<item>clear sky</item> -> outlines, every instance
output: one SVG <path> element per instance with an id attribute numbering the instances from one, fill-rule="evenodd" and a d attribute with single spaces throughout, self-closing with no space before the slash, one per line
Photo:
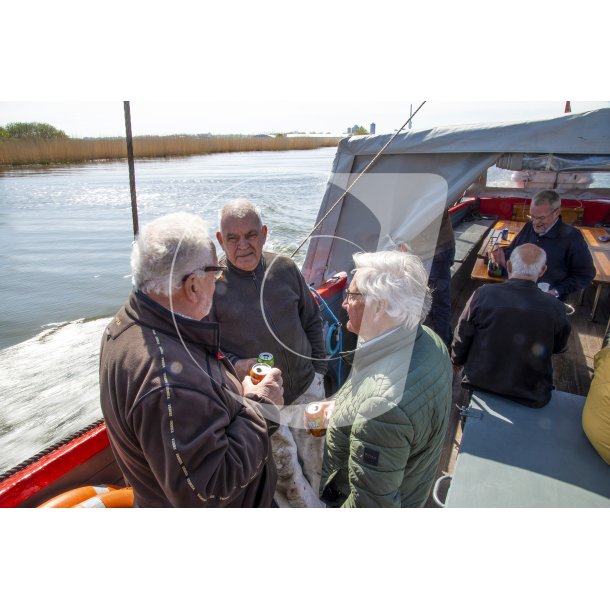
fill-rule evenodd
<path id="1" fill-rule="evenodd" d="M 0 51 L 3 61 L 0 83 L 0 125 L 16 121 L 46 121 L 74 137 L 124 135 L 123 99 L 132 101 L 132 127 L 135 135 L 160 135 L 178 133 L 345 132 L 348 126 L 376 124 L 378 134 L 398 129 L 408 117 L 410 104 L 415 108 L 424 98 L 430 100 L 412 123 L 414 128 L 451 124 L 536 118 L 561 114 L 568 98 L 575 112 L 606 105 L 609 101 L 584 103 L 575 100 L 609 100 L 605 19 L 600 14 L 598 2 L 582 0 L 576 3 L 558 0 L 552 8 L 526 0 L 515 0 L 501 8 L 482 0 L 463 0 L 458 3 L 400 3 L 389 0 L 377 0 L 373 4 L 357 0 L 308 0 L 307 6 L 291 7 L 284 0 L 234 1 L 227 3 L 204 3 L 193 0 L 150 0 L 146 3 L 106 0 L 103 7 L 74 0 L 24 1 L 3 6 Z"/>
<path id="2" fill-rule="evenodd" d="M 347 127 L 356 124 L 369 128 L 371 122 L 375 122 L 377 133 L 390 133 L 401 127 L 408 117 L 411 105 L 416 109 L 421 100 L 401 102 L 288 102 L 147 102 L 131 101 L 132 128 L 134 135 L 166 135 L 180 133 L 246 133 L 304 131 L 338 134 L 345 133 Z M 0 102 L 0 125 L 21 121 L 35 121 L 49 123 L 73 137 L 123 136 L 125 132 L 123 102 L 51 102 L 33 101 L 29 102 Z M 424 128 L 449 124 L 520 120 L 563 114 L 565 101 L 545 102 L 503 102 L 427 101 L 413 120 L 413 128 Z M 572 112 L 579 112 L 610 104 L 606 102 L 583 102 L 573 101 Z"/>

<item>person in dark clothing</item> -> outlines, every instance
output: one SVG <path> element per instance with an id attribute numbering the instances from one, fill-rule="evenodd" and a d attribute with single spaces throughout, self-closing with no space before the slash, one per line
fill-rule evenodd
<path id="1" fill-rule="evenodd" d="M 590 251 L 580 231 L 573 227 L 563 223 L 561 216 L 561 200 L 559 194 L 552 190 L 545 190 L 534 195 L 530 207 L 529 222 L 524 226 L 509 246 L 499 248 L 491 252 L 491 260 L 506 268 L 506 261 L 516 247 L 526 243 L 536 244 L 546 252 L 547 270 L 539 280 L 550 285 L 549 293 L 563 301 L 572 292 L 589 287 L 594 279 L 596 272 Z"/>
<path id="2" fill-rule="evenodd" d="M 241 374 L 246 375 L 261 352 L 273 353 L 275 366 L 282 371 L 285 405 L 296 405 L 325 400 L 324 376 L 327 366 L 321 319 L 319 308 L 296 264 L 290 258 L 262 250 L 267 239 L 267 229 L 256 206 L 245 198 L 228 201 L 219 212 L 219 230 L 216 236 L 225 253 L 227 270 L 224 278 L 218 282 L 210 317 L 221 324 L 221 348 Z M 294 407 L 290 412 L 295 415 L 295 421 L 290 421 L 285 412 L 281 427 L 272 437 L 273 452 L 278 468 L 278 481 L 276 501 L 280 507 L 321 507 L 317 492 L 322 465 L 323 439 L 311 436 L 303 428 L 299 411 Z"/>
<path id="3" fill-rule="evenodd" d="M 452 338 L 451 321 L 451 269 L 455 256 L 455 240 L 452 223 L 447 210 L 444 211 L 442 219 L 438 238 L 428 280 L 428 285 L 432 292 L 432 303 L 429 315 L 424 323 L 435 331 L 448 347 L 451 343 Z"/>
<path id="4" fill-rule="evenodd" d="M 509 279 L 505 283 L 484 285 L 475 291 L 462 312 L 455 331 L 451 354 L 453 364 L 458 367 L 463 366 L 462 386 L 492 392 L 531 407 L 542 407 L 550 401 L 553 383 L 552 354 L 565 350 L 571 329 L 563 302 L 537 288 L 536 279 L 544 276 L 546 256 L 542 249 L 532 244 L 524 244 L 514 249 L 508 264 Z"/>
<path id="5" fill-rule="evenodd" d="M 100 398 L 111 447 L 126 481 L 133 487 L 135 503 L 137 507 L 271 507 L 277 479 L 269 437 L 278 427 L 282 390 L 281 372 L 275 368 L 255 386 L 247 376 L 240 383 L 230 362 L 219 351 L 219 324 L 200 321 L 210 310 L 216 282 L 224 271 L 217 261 L 215 248 L 208 236 L 208 224 L 195 214 L 177 213 L 160 217 L 143 227 L 133 247 L 131 262 L 135 290 L 106 328 L 101 344 L 100 365 Z"/>

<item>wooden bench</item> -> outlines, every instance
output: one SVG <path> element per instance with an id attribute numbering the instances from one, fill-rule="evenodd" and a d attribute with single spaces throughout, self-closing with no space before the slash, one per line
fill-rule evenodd
<path id="1" fill-rule="evenodd" d="M 529 408 L 497 395 L 476 391 L 472 395 L 469 405 L 459 452 L 444 506 L 451 507 L 610 507 L 610 466 L 604 462 L 591 445 L 583 432 L 581 420 L 585 397 L 557 391 L 553 392 L 551 402 L 541 409 Z"/>
<path id="2" fill-rule="evenodd" d="M 561 210 L 562 221 L 567 224 L 582 224 L 584 209 L 583 207 L 562 207 Z M 530 205 L 514 204 L 512 208 L 512 220 L 515 221 L 528 222 L 529 220 L 528 216 L 530 207 Z"/>

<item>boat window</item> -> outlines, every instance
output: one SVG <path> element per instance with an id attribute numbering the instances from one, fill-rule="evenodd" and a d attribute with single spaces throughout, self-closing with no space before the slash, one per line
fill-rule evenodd
<path id="1" fill-rule="evenodd" d="M 540 190 L 548 188 L 555 188 L 560 192 L 575 192 L 594 189 L 610 189 L 610 172 L 576 172 L 565 171 L 557 173 L 553 171 L 527 170 L 517 171 L 499 168 L 492 166 L 487 170 L 486 187 L 491 188 L 527 190 Z"/>

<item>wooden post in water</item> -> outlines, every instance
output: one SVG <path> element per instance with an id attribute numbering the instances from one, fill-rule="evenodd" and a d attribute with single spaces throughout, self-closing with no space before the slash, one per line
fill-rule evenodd
<path id="1" fill-rule="evenodd" d="M 139 230 L 137 204 L 136 196 L 135 177 L 134 163 L 133 146 L 131 124 L 130 105 L 130 101 L 124 101 L 124 109 L 126 133 L 127 147 L 128 163 L 130 187 L 131 200 L 132 218 L 134 237 L 136 240 Z"/>

